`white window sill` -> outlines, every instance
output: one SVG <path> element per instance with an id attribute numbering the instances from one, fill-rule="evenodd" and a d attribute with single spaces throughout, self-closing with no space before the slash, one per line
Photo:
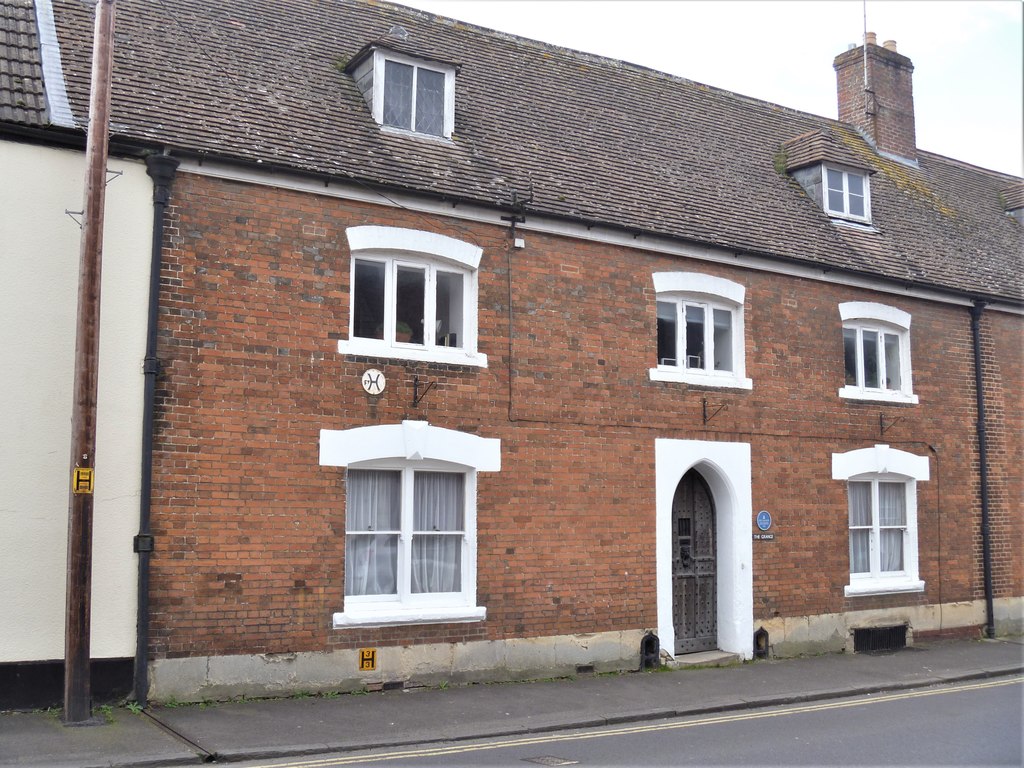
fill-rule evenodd
<path id="1" fill-rule="evenodd" d="M 923 592 L 925 585 L 923 581 L 907 577 L 896 577 L 894 578 L 884 578 L 857 580 L 844 588 L 845 597 L 900 593 Z"/>
<path id="2" fill-rule="evenodd" d="M 357 626 L 366 627 L 445 623 L 461 623 L 483 621 L 486 617 L 486 608 L 482 606 L 424 607 L 402 607 L 397 604 L 390 604 L 384 608 L 374 608 L 355 606 L 344 612 L 333 613 L 333 627 L 337 629 Z"/>
<path id="3" fill-rule="evenodd" d="M 752 379 L 727 375 L 713 375 L 688 371 L 676 367 L 661 366 L 649 369 L 650 380 L 657 381 L 688 384 L 699 386 L 752 390 Z"/>
<path id="4" fill-rule="evenodd" d="M 879 233 L 879 230 L 873 226 L 869 220 L 865 219 L 849 218 L 834 212 L 828 212 L 832 222 L 835 225 L 861 231 L 873 233 Z"/>
<path id="5" fill-rule="evenodd" d="M 887 390 L 867 390 L 850 386 L 846 386 L 838 390 L 839 397 L 854 400 L 908 404 L 918 404 L 919 400 L 917 395 Z"/>
<path id="6" fill-rule="evenodd" d="M 480 353 L 470 352 L 464 349 L 451 347 L 421 347 L 410 345 L 393 345 L 377 340 L 356 338 L 347 340 L 343 339 L 338 341 L 338 352 L 342 354 L 372 357 L 390 358 L 414 361 L 479 367 L 487 368 L 487 356 Z"/>

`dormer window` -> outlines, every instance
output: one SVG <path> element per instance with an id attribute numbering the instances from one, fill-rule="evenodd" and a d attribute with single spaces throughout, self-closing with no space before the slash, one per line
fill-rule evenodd
<path id="1" fill-rule="evenodd" d="M 825 190 L 824 203 L 826 212 L 832 216 L 864 222 L 870 221 L 868 181 L 866 174 L 822 165 L 823 185 Z"/>
<path id="2" fill-rule="evenodd" d="M 455 67 L 449 64 L 419 59 L 381 48 L 370 48 L 354 59 L 349 69 L 372 112 L 373 118 L 379 125 L 404 132 L 450 139 L 454 125 L 454 97 Z"/>

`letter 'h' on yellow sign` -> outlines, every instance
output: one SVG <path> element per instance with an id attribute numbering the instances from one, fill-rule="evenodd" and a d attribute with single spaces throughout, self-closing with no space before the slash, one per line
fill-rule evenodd
<path id="1" fill-rule="evenodd" d="M 376 671 L 377 655 L 377 649 L 363 648 L 365 649 L 359 649 L 359 671 Z"/>
<path id="2" fill-rule="evenodd" d="M 72 487 L 74 495 L 92 494 L 94 482 L 94 469 L 85 467 L 75 467 L 73 473 Z"/>

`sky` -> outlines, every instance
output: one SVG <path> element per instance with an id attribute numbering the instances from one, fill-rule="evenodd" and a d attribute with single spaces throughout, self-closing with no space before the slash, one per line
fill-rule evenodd
<path id="1" fill-rule="evenodd" d="M 863 41 L 864 28 L 877 33 L 877 41 L 896 40 L 898 51 L 913 60 L 917 147 L 993 170 L 1024 176 L 1024 4 L 1019 0 L 541 0 L 395 0 L 401 4 L 497 30 L 637 64 L 796 109 L 832 118 L 837 116 L 834 56 Z"/>

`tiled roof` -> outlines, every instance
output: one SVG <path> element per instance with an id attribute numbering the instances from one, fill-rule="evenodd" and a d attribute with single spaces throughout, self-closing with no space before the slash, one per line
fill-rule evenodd
<path id="1" fill-rule="evenodd" d="M 810 165 L 831 162 L 867 170 L 864 160 L 852 152 L 835 134 L 831 129 L 826 127 L 808 132 L 783 143 L 782 148 L 786 171 L 793 171 Z"/>
<path id="2" fill-rule="evenodd" d="M 1024 208 L 1024 183 L 1019 182 L 1002 190 L 1001 194 L 1003 197 L 1005 210 L 1011 211 Z"/>
<path id="3" fill-rule="evenodd" d="M 918 169 L 881 157 L 850 126 L 637 66 L 540 43 L 374 0 L 181 0 L 118 0 L 112 129 L 117 136 L 231 159 L 336 176 L 364 183 L 499 206 L 533 191 L 527 214 L 564 217 L 835 269 L 846 269 L 978 296 L 1024 300 L 1021 224 L 1005 214 L 999 192 L 1021 180 L 922 152 Z M 381 41 L 406 53 L 457 64 L 454 137 L 450 142 L 381 131 L 345 67 L 365 45 Z M 826 143 L 833 160 L 870 170 L 873 234 L 836 226 L 785 171 L 787 153 L 821 151 Z M 71 108 L 80 120 L 88 107 L 92 6 L 77 0 L 53 0 Z M 408 32 L 405 38 L 387 37 L 396 24 Z M 0 0 L 3 6 L 22 7 L 24 0 Z"/>
<path id="4" fill-rule="evenodd" d="M 40 49 L 33 4 L 32 0 L 4 0 L 0 5 L 0 121 L 36 127 L 45 126 L 48 121 L 43 83 Z"/>

